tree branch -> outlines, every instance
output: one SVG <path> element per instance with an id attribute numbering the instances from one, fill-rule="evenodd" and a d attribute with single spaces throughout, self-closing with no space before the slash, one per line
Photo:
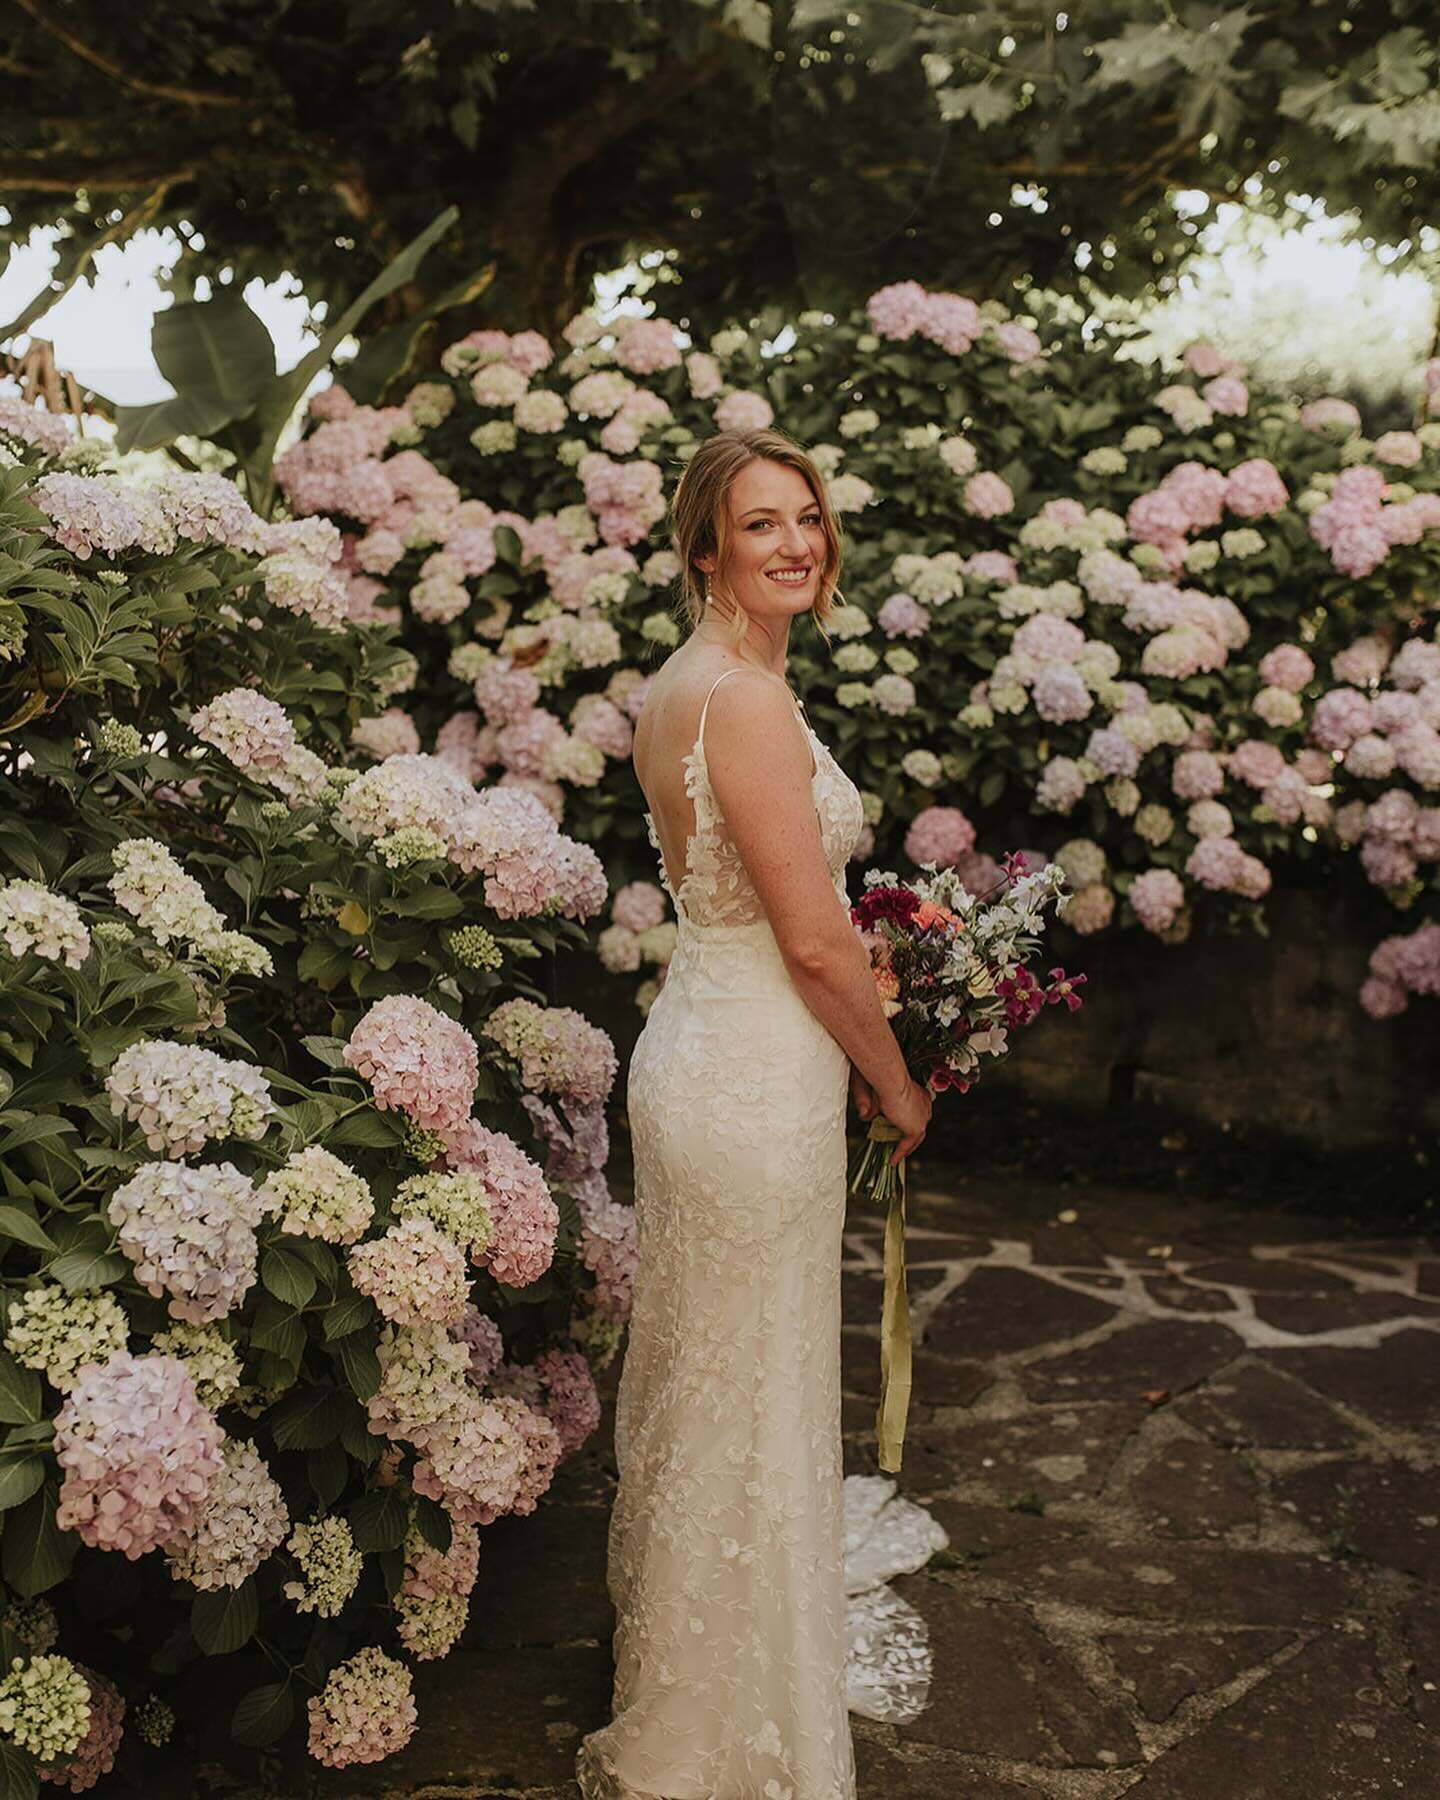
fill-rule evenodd
<path id="1" fill-rule="evenodd" d="M 153 82 L 125 68 L 73 35 L 34 0 L 15 0 L 22 10 L 75 55 L 96 67 L 113 80 L 136 91 L 153 97 L 190 105 L 232 108 L 251 107 L 254 103 L 253 98 Z"/>
<path id="2" fill-rule="evenodd" d="M 104 160 L 88 165 L 76 164 L 61 170 L 24 160 L 10 161 L 0 159 L 0 188 L 36 192 L 74 193 L 80 189 L 96 192 L 121 192 L 148 187 L 160 182 L 173 185 L 196 175 L 196 167 L 158 168 L 152 165 L 126 165 Z"/>

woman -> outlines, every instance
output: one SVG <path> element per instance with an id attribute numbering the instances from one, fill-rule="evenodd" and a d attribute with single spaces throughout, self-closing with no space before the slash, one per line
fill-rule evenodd
<path id="1" fill-rule="evenodd" d="M 847 1709 L 839 1364 L 841 1235 L 845 1209 L 847 1076 L 863 1117 L 879 1108 L 901 1130 L 896 1159 L 922 1142 L 932 1108 L 928 1093 L 910 1079 L 849 916 L 844 873 L 863 823 L 859 794 L 809 727 L 783 676 L 791 620 L 807 612 L 822 626 L 837 586 L 841 536 L 821 478 L 807 456 L 781 432 L 722 431 L 700 445 L 672 500 L 673 537 L 693 632 L 656 674 L 636 726 L 634 757 L 662 879 L 676 905 L 679 941 L 629 1066 L 627 1104 L 633 1144 L 640 1262 L 616 1412 L 617 1495 L 609 1531 L 609 1589 L 616 1608 L 614 1719 L 581 1743 L 576 1770 L 583 1800 L 852 1800 L 856 1784 Z"/>

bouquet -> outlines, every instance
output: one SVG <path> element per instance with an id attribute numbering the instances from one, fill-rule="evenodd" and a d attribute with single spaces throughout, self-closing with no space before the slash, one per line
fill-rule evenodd
<path id="1" fill-rule="evenodd" d="M 1010 1033 L 1032 1023 L 1046 1004 L 1082 1005 L 1077 990 L 1087 979 L 1052 967 L 1044 987 L 1024 965 L 1040 947 L 1041 913 L 1052 900 L 1061 918 L 1068 896 L 1063 870 L 1055 863 L 1029 874 L 1023 852 L 1014 852 L 1002 859 L 1004 879 L 981 897 L 970 894 L 954 871 L 923 863 L 921 876 L 903 884 L 893 873 L 871 870 L 864 875 L 864 893 L 850 913 L 866 947 L 885 1015 L 891 1020 L 911 1077 L 935 1094 L 951 1088 L 964 1093 L 980 1079 L 981 1058 L 1004 1059 Z M 911 1380 L 910 1324 L 904 1260 L 905 1159 L 891 1163 L 890 1150 L 902 1133 L 880 1114 L 873 1120 L 849 1183 L 849 1191 L 886 1210 L 881 1356 L 881 1395 L 876 1422 L 880 1469 L 891 1474 L 900 1470 Z"/>

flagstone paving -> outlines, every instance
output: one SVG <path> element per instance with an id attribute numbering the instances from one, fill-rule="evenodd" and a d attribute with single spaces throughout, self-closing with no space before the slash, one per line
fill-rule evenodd
<path id="1" fill-rule="evenodd" d="M 894 1585 L 928 1620 L 936 1670 L 929 1707 L 904 1727 L 853 1720 L 862 1800 L 1360 1800 L 1368 1796 L 1440 1797 L 1440 1242 L 1415 1238 L 1344 1241 L 1306 1218 L 1091 1187 L 1080 1197 L 930 1164 L 910 1193 L 908 1258 L 917 1354 L 901 1489 L 944 1523 L 951 1547 Z M 575 1743 L 608 1714 L 611 1616 L 604 1590 L 605 1528 L 613 1485 L 613 1367 L 602 1428 L 530 1519 L 500 1521 L 487 1532 L 466 1647 L 416 1677 L 422 1727 L 408 1749 L 379 1767 L 320 1777 L 316 1794 L 438 1800 L 572 1800 Z M 853 1211 L 846 1233 L 844 1375 L 847 1473 L 873 1473 L 883 1221 Z M 192 1791 L 222 1797 L 252 1792 L 228 1765 L 202 1765 Z"/>

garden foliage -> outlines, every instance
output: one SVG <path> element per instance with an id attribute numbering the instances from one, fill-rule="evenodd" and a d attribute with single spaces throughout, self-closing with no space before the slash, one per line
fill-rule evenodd
<path id="1" fill-rule="evenodd" d="M 579 944 L 606 891 L 599 861 L 524 793 L 481 795 L 450 766 L 422 757 L 360 771 L 348 746 L 356 720 L 396 698 L 418 672 L 389 627 L 350 619 L 337 530 L 323 519 L 265 522 L 222 477 L 179 473 L 141 487 L 94 472 L 96 455 L 42 413 L 0 401 L 0 408 L 0 1087 L 0 1577 L 0 1794 L 35 1793 L 37 1776 L 77 1791 L 168 1733 L 187 1696 L 235 1691 L 234 1736 L 262 1746 L 302 1718 L 313 1755 L 336 1766 L 389 1754 L 415 1727 L 409 1663 L 446 1653 L 463 1627 L 484 1524 L 530 1510 L 600 1416 L 592 1372 L 613 1355 L 629 1304 L 634 1218 L 605 1192 L 605 1099 L 616 1070 L 610 1041 L 571 1009 L 549 1006 L 541 977 L 556 947 Z"/>

